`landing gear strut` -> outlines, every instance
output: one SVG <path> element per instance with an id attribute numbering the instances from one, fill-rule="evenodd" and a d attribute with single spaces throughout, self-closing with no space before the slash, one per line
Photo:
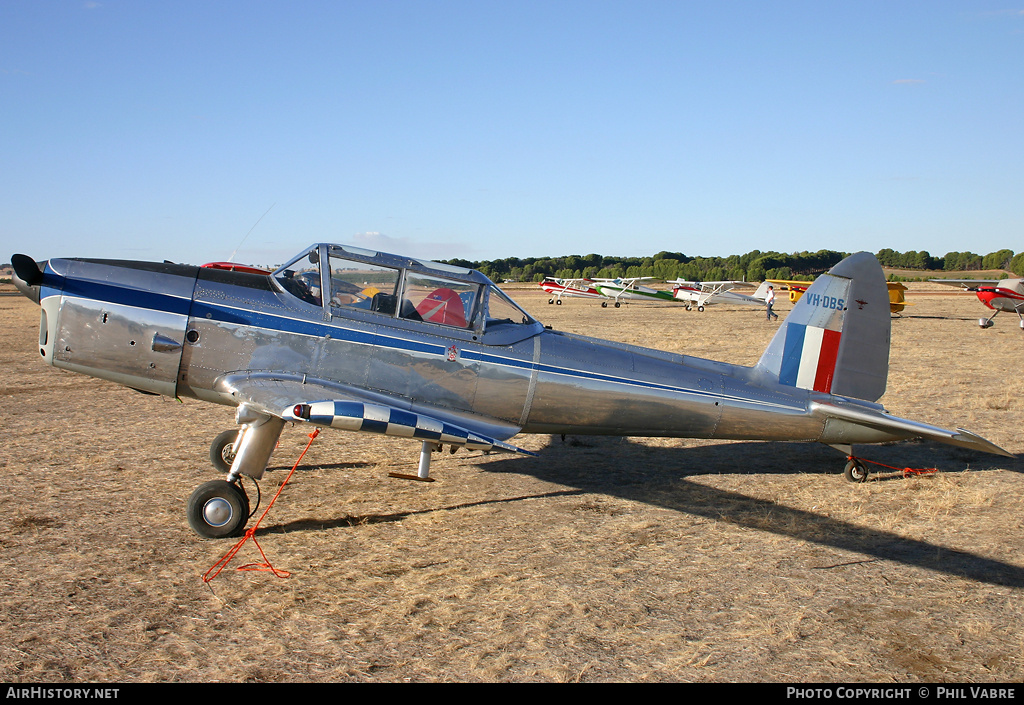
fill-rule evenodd
<path id="1" fill-rule="evenodd" d="M 196 489 L 188 500 L 186 512 L 190 526 L 200 536 L 206 538 L 221 538 L 241 535 L 249 518 L 249 501 L 240 481 L 242 475 L 258 480 L 263 476 L 272 453 L 282 432 L 285 423 L 282 418 L 268 415 L 243 403 L 236 413 L 236 421 L 243 426 L 239 431 L 226 431 L 218 435 L 211 446 L 210 456 L 214 467 L 227 473 L 226 479 L 206 482 Z"/>

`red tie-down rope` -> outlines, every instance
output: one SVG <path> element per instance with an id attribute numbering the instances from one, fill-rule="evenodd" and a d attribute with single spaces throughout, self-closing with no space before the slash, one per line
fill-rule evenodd
<path id="1" fill-rule="evenodd" d="M 280 485 L 277 492 L 270 501 L 264 512 L 252 527 L 248 528 L 241 540 L 233 547 L 203 575 L 203 582 L 209 582 L 216 578 L 220 573 L 235 556 L 247 540 L 252 539 L 263 559 L 263 563 L 252 563 L 237 567 L 238 571 L 268 571 L 280 578 L 290 577 L 290 572 L 276 569 L 268 560 L 262 548 L 254 536 L 255 532 L 278 498 L 312 444 L 314 439 L 319 435 L 321 429 L 317 428 L 309 436 L 309 441 L 285 479 Z"/>
<path id="2" fill-rule="evenodd" d="M 918 469 L 906 467 L 904 468 L 899 468 L 875 461 L 850 455 L 847 459 L 881 466 L 900 473 L 905 477 L 912 475 L 919 476 L 928 476 L 938 473 L 938 468 L 926 468 Z"/>

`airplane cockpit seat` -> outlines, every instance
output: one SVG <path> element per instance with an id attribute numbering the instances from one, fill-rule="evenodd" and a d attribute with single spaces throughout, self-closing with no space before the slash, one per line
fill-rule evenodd
<path id="1" fill-rule="evenodd" d="M 400 318 L 417 321 L 422 321 L 423 319 L 412 302 L 408 299 L 403 297 L 401 304 L 401 309 L 399 314 Z"/>
<path id="2" fill-rule="evenodd" d="M 285 276 L 278 278 L 282 285 L 287 291 L 305 302 L 320 306 L 322 302 L 318 294 L 319 287 L 314 291 L 310 286 L 306 280 L 301 277 L 288 276 L 291 272 L 287 272 Z"/>
<path id="3" fill-rule="evenodd" d="M 435 290 L 421 301 L 415 308 L 423 320 L 461 328 L 467 328 L 464 304 L 459 294 L 450 288 L 442 287 Z"/>
<path id="4" fill-rule="evenodd" d="M 371 310 L 392 316 L 396 311 L 397 299 L 396 295 L 379 292 L 373 295 L 370 306 Z"/>

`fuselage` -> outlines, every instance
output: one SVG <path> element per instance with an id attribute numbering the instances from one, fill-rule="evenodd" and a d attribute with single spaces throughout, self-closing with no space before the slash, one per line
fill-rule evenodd
<path id="1" fill-rule="evenodd" d="M 902 436 L 861 428 L 855 435 L 814 413 L 811 401 L 821 394 L 769 380 L 760 370 L 549 330 L 525 314 L 520 320 L 491 318 L 500 294 L 482 274 L 414 260 L 394 263 L 404 283 L 416 272 L 480 287 L 475 297 L 481 302 L 464 326 L 404 318 L 396 306 L 388 310 L 334 306 L 300 299 L 274 276 L 170 264 L 70 259 L 49 261 L 39 293 L 41 307 L 40 354 L 50 364 L 104 378 L 141 391 L 235 405 L 224 381 L 242 372 L 339 386 L 445 413 L 491 419 L 495 425 L 528 433 L 633 435 L 706 438 L 875 442 Z M 325 248 L 318 257 L 334 256 Z"/>

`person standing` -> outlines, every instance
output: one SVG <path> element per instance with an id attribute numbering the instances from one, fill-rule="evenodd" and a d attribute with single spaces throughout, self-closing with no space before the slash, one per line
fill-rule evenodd
<path id="1" fill-rule="evenodd" d="M 773 287 L 769 284 L 765 300 L 766 302 L 766 307 L 767 321 L 778 320 L 778 315 L 773 312 L 773 306 L 775 299 L 775 293 Z"/>

